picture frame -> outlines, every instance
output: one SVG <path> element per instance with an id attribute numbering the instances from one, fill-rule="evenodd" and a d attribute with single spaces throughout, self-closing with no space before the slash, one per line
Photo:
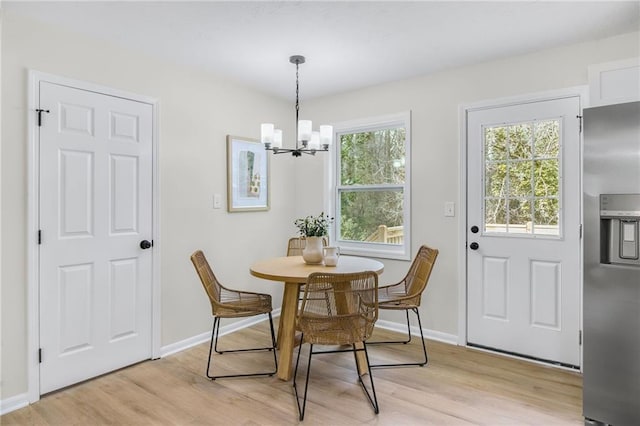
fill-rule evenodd
<path id="1" fill-rule="evenodd" d="M 270 207 L 270 189 L 269 160 L 267 153 L 262 144 L 257 140 L 249 138 L 227 135 L 227 212 L 238 212 L 267 211 Z"/>

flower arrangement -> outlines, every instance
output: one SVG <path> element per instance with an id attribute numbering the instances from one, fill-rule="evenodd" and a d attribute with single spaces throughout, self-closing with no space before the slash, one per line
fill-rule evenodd
<path id="1" fill-rule="evenodd" d="M 304 218 L 299 218 L 294 221 L 295 226 L 297 227 L 301 236 L 310 237 L 320 237 L 328 235 L 328 227 L 333 222 L 334 218 L 328 216 L 323 213 L 317 216 L 308 216 Z"/>

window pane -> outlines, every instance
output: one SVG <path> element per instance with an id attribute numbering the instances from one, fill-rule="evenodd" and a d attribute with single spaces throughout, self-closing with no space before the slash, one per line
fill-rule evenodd
<path id="1" fill-rule="evenodd" d="M 543 121 L 535 124 L 535 132 L 534 155 L 539 158 L 540 157 L 554 158 L 558 156 L 559 152 L 559 146 L 560 142 L 559 135 L 559 120 L 551 120 L 549 121 Z"/>
<path id="2" fill-rule="evenodd" d="M 509 195 L 514 196 L 531 196 L 533 191 L 531 182 L 532 174 L 531 176 L 532 165 L 531 161 L 519 161 L 517 162 L 511 162 L 508 167 L 509 189 Z"/>
<path id="3" fill-rule="evenodd" d="M 403 184 L 405 180 L 405 128 L 394 128 L 367 132 L 342 134 L 340 138 L 341 162 L 340 180 L 342 185 Z"/>
<path id="4" fill-rule="evenodd" d="M 379 242 L 389 244 L 401 245 L 404 241 L 403 216 L 403 191 L 381 190 L 377 191 L 340 191 L 340 220 L 339 239 L 343 240 L 354 241 Z"/>
<path id="5" fill-rule="evenodd" d="M 485 232 L 507 232 L 506 223 L 506 208 L 505 199 L 485 199 Z"/>
<path id="6" fill-rule="evenodd" d="M 534 205 L 535 216 L 534 229 L 534 234 L 551 235 L 559 235 L 559 213 L 558 198 L 542 198 L 535 200 Z"/>
<path id="7" fill-rule="evenodd" d="M 501 197 L 505 195 L 506 191 L 506 176 L 507 164 L 504 162 L 500 162 L 496 163 L 485 163 L 485 196 L 490 197 Z"/>
<path id="8" fill-rule="evenodd" d="M 489 161 L 502 160 L 506 159 L 507 155 L 507 127 L 492 127 L 485 129 L 485 159 Z"/>
<path id="9" fill-rule="evenodd" d="M 531 233 L 531 222 L 532 218 L 531 209 L 531 200 L 527 199 L 509 199 L 509 212 L 508 233 Z"/>
<path id="10" fill-rule="evenodd" d="M 536 196 L 559 196 L 559 163 L 557 159 L 553 159 L 551 160 L 535 160 L 535 166 L 534 183 Z"/>
<path id="11" fill-rule="evenodd" d="M 530 159 L 532 155 L 532 146 L 531 148 L 532 132 L 531 125 L 527 122 L 522 124 L 514 125 L 508 127 L 508 138 L 509 158 L 514 159 Z"/>

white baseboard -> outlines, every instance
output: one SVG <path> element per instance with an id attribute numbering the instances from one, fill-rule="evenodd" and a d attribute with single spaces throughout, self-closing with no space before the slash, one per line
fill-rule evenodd
<path id="1" fill-rule="evenodd" d="M 423 333 L 425 338 L 449 344 L 458 345 L 458 336 L 456 335 L 427 329 L 423 329 Z M 405 323 L 399 323 L 382 320 L 376 320 L 376 327 L 379 328 L 406 334 L 407 330 Z M 416 326 L 411 326 L 411 334 L 415 336 L 420 336 L 420 329 Z"/>
<path id="2" fill-rule="evenodd" d="M 163 358 L 170 355 L 177 353 L 190 348 L 197 345 L 208 341 L 211 337 L 211 332 L 209 331 L 172 344 L 165 346 L 161 347 L 160 352 L 160 357 Z"/>
<path id="3" fill-rule="evenodd" d="M 172 344 L 161 347 L 161 357 L 165 357 L 187 349 L 210 340 L 212 333 L 209 331 Z M 224 325 L 220 327 L 219 334 L 221 336 L 252 326 L 268 319 L 268 316 L 257 316 L 235 322 L 225 326 Z M 280 309 L 274 309 L 271 315 L 275 318 L 280 315 Z"/>
<path id="4" fill-rule="evenodd" d="M 28 393 L 24 393 L 22 394 L 16 395 L 8 398 L 0 400 L 0 415 L 3 415 L 19 409 L 25 407 L 29 404 Z"/>
<path id="5" fill-rule="evenodd" d="M 190 348 L 202 343 L 207 342 L 211 339 L 211 332 L 206 332 L 166 346 L 161 348 L 161 357 L 165 357 Z M 266 320 L 266 317 L 253 317 L 244 320 L 238 321 L 226 326 L 220 327 L 220 336 L 234 332 L 254 325 Z M 457 335 L 426 329 L 422 329 L 425 338 L 438 341 L 449 344 L 457 345 L 458 339 Z M 406 333 L 406 324 L 382 320 L 376 321 L 376 327 L 401 333 Z M 411 326 L 412 335 L 419 335 L 421 330 L 416 326 Z M 272 314 L 275 319 L 280 316 L 280 309 L 275 309 Z"/>

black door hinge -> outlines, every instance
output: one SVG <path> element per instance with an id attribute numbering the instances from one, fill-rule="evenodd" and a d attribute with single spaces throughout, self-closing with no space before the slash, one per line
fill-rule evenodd
<path id="1" fill-rule="evenodd" d="M 42 363 L 42 350 L 40 347 L 38 350 L 38 359 L 39 363 Z"/>
<path id="2" fill-rule="evenodd" d="M 37 124 L 38 122 L 38 127 L 41 127 L 42 123 L 42 113 L 44 112 L 48 114 L 49 112 L 50 114 L 50 110 L 41 109 L 37 109 L 34 111 L 36 111 L 38 115 Z"/>
<path id="3" fill-rule="evenodd" d="M 583 117 L 582 115 L 578 115 L 575 117 L 579 119 L 579 133 L 582 133 L 583 123 Z"/>
<path id="4" fill-rule="evenodd" d="M 582 330 L 579 330 L 579 344 L 581 347 L 582 343 Z"/>
<path id="5" fill-rule="evenodd" d="M 38 230 L 38 238 L 37 236 L 38 245 L 41 245 L 42 241 L 42 235 L 41 230 Z"/>

